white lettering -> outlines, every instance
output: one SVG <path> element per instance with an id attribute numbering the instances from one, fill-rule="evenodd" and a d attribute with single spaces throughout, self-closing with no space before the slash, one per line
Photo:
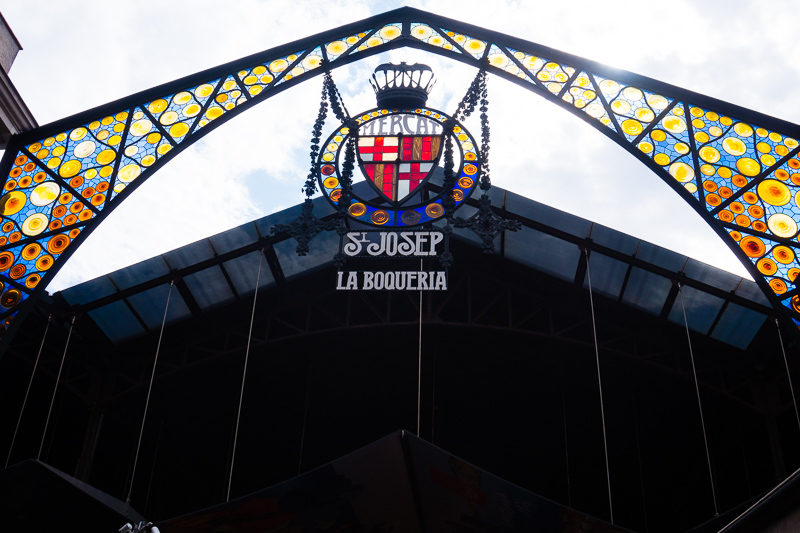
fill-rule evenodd
<path id="1" fill-rule="evenodd" d="M 374 288 L 373 285 L 373 280 L 374 274 L 371 272 L 363 272 L 364 276 L 362 288 L 365 290 L 370 290 Z"/>
<path id="2" fill-rule="evenodd" d="M 446 277 L 444 271 L 439 271 L 435 273 L 436 275 L 435 290 L 447 290 Z"/>
<path id="3" fill-rule="evenodd" d="M 348 274 L 348 278 L 346 288 L 348 290 L 358 290 L 357 276 L 357 272 L 351 271 Z"/>

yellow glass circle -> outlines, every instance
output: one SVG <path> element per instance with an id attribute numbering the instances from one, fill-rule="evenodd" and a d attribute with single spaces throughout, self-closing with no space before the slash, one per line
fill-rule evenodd
<path id="1" fill-rule="evenodd" d="M 11 191 L 0 197 L 0 215 L 5 216 L 9 216 L 18 213 L 23 208 L 27 201 L 25 193 L 18 191 Z"/>
<path id="2" fill-rule="evenodd" d="M 398 37 L 401 33 L 400 29 L 393 25 L 387 25 L 379 31 L 380 35 L 383 39 L 390 40 Z"/>
<path id="3" fill-rule="evenodd" d="M 646 108 L 638 108 L 635 113 L 636 118 L 644 122 L 650 122 L 655 119 L 655 114 L 650 109 Z"/>
<path id="4" fill-rule="evenodd" d="M 670 160 L 669 156 L 663 153 L 659 153 L 654 156 L 654 162 L 662 166 L 669 164 Z"/>
<path id="5" fill-rule="evenodd" d="M 21 232 L 27 236 L 34 236 L 40 234 L 47 228 L 49 221 L 48 217 L 42 213 L 35 213 L 26 218 L 22 225 Z"/>
<path id="6" fill-rule="evenodd" d="M 653 151 L 654 148 L 652 144 L 648 142 L 643 142 L 639 143 L 638 147 L 641 151 L 645 153 L 649 153 Z"/>
<path id="7" fill-rule="evenodd" d="M 160 113 L 165 110 L 168 106 L 168 102 L 164 99 L 158 99 L 151 102 L 148 106 L 148 110 L 152 113 L 156 114 Z"/>
<path id="8" fill-rule="evenodd" d="M 624 131 L 627 135 L 634 136 L 639 134 L 644 130 L 642 125 L 639 121 L 632 119 L 628 119 L 623 121 L 621 125 Z"/>
<path id="9" fill-rule="evenodd" d="M 749 125 L 745 123 L 740 122 L 734 125 L 734 130 L 736 134 L 742 137 L 747 137 L 752 136 L 753 132 L 753 128 Z"/>
<path id="10" fill-rule="evenodd" d="M 271 62 L 269 66 L 269 70 L 273 73 L 278 73 L 284 71 L 289 65 L 288 61 L 284 59 L 278 59 L 272 62 Z"/>
<path id="11" fill-rule="evenodd" d="M 189 126 L 182 122 L 174 124 L 170 127 L 169 134 L 174 138 L 183 137 L 189 130 Z"/>
<path id="12" fill-rule="evenodd" d="M 194 103 L 188 105 L 183 109 L 182 113 L 187 117 L 193 117 L 197 115 L 201 110 L 201 105 Z"/>
<path id="13" fill-rule="evenodd" d="M 73 159 L 65 162 L 60 168 L 59 171 L 60 176 L 68 178 L 74 176 L 80 172 L 81 168 L 81 163 L 78 161 Z"/>
<path id="14" fill-rule="evenodd" d="M 758 184 L 757 191 L 760 198 L 771 205 L 780 206 L 787 204 L 791 198 L 791 194 L 788 187 L 780 181 L 772 179 L 767 179 Z"/>
<path id="15" fill-rule="evenodd" d="M 694 178 L 695 174 L 694 169 L 689 165 L 685 163 L 681 162 L 677 162 L 670 165 L 669 169 L 669 173 L 678 181 L 682 183 L 686 183 L 690 181 Z"/>
<path id="16" fill-rule="evenodd" d="M 723 139 L 722 144 L 723 149 L 729 154 L 737 157 L 743 155 L 747 149 L 745 143 L 741 140 L 737 138 L 733 137 L 727 137 Z"/>
<path id="17" fill-rule="evenodd" d="M 200 84 L 194 91 L 195 95 L 199 98 L 208 97 L 213 91 L 213 86 L 209 84 Z"/>
<path id="18" fill-rule="evenodd" d="M 176 111 L 167 111 L 161 115 L 159 121 L 164 125 L 169 125 L 173 124 L 178 120 L 179 116 Z"/>
<path id="19" fill-rule="evenodd" d="M 153 126 L 151 121 L 147 119 L 142 119 L 132 123 L 130 129 L 130 133 L 134 136 L 142 136 L 146 134 L 151 130 Z"/>
<path id="20" fill-rule="evenodd" d="M 768 134 L 767 130 L 763 128 L 757 128 L 756 130 L 756 134 L 760 137 L 766 137 Z"/>
<path id="21" fill-rule="evenodd" d="M 119 169 L 118 178 L 121 182 L 126 183 L 130 182 L 137 178 L 141 173 L 141 168 L 136 164 L 128 164 Z"/>
<path id="22" fill-rule="evenodd" d="M 105 165 L 111 163 L 116 157 L 116 152 L 111 149 L 105 149 L 98 154 L 96 158 L 97 163 L 101 165 Z"/>
<path id="23" fill-rule="evenodd" d="M 666 138 L 666 133 L 662 130 L 653 130 L 650 135 L 653 140 L 657 142 L 663 142 Z"/>
<path id="24" fill-rule="evenodd" d="M 722 129 L 717 126 L 710 126 L 708 130 L 710 135 L 717 137 L 721 135 L 722 133 Z"/>
<path id="25" fill-rule="evenodd" d="M 69 136 L 71 140 L 76 141 L 80 140 L 81 139 L 87 134 L 87 130 L 83 127 L 79 127 L 74 130 L 71 131 Z"/>
<path id="26" fill-rule="evenodd" d="M 661 123 L 664 128 L 668 131 L 674 134 L 680 133 L 686 130 L 686 122 L 681 118 L 674 115 L 670 115 L 663 119 Z"/>
<path id="27" fill-rule="evenodd" d="M 173 96 L 172 100 L 174 104 L 182 105 L 190 101 L 192 97 L 190 93 L 186 91 L 181 91 Z"/>
<path id="28" fill-rule="evenodd" d="M 798 230 L 797 223 L 788 215 L 781 213 L 777 213 L 770 216 L 767 222 L 770 231 L 777 236 L 787 238 L 794 237 Z"/>
<path id="29" fill-rule="evenodd" d="M 721 156 L 719 152 L 716 148 L 709 146 L 705 146 L 699 149 L 698 155 L 702 159 L 710 163 L 715 163 L 719 161 Z"/>
<path id="30" fill-rule="evenodd" d="M 649 95 L 647 98 L 647 103 L 653 108 L 657 110 L 661 110 L 667 107 L 669 103 L 667 99 L 660 95 Z"/>
<path id="31" fill-rule="evenodd" d="M 709 141 L 709 137 L 708 134 L 703 131 L 699 131 L 694 134 L 694 138 L 700 143 L 705 143 Z"/>
<path id="32" fill-rule="evenodd" d="M 632 101 L 637 101 L 643 98 L 643 93 L 640 89 L 633 87 L 626 87 L 622 93 L 624 97 Z"/>
<path id="33" fill-rule="evenodd" d="M 74 156 L 80 158 L 84 158 L 89 156 L 94 153 L 95 148 L 96 150 L 96 145 L 92 140 L 87 140 L 80 143 L 74 148 L 73 153 Z"/>
<path id="34" fill-rule="evenodd" d="M 674 145 L 675 150 L 679 153 L 683 155 L 683 154 L 687 154 L 689 152 L 690 148 L 686 143 L 680 142 Z"/>
<path id="35" fill-rule="evenodd" d="M 614 112 L 618 114 L 626 114 L 630 112 L 631 108 L 630 104 L 624 100 L 618 99 L 611 103 L 611 107 Z"/>
<path id="36" fill-rule="evenodd" d="M 751 158 L 747 157 L 743 157 L 738 159 L 736 163 L 736 167 L 740 173 L 746 176 L 752 177 L 758 175 L 761 170 L 761 165 L 755 160 Z"/>
<path id="37" fill-rule="evenodd" d="M 56 200 L 60 194 L 61 190 L 60 186 L 56 183 L 51 181 L 39 184 L 38 186 L 34 188 L 30 195 L 31 203 L 36 206 L 43 206 L 48 205 Z"/>
<path id="38" fill-rule="evenodd" d="M 206 111 L 205 115 L 208 119 L 213 120 L 219 117 L 224 113 L 223 109 L 217 106 L 212 106 Z"/>

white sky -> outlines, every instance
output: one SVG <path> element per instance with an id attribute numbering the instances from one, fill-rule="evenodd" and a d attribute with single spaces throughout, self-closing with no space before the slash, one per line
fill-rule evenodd
<path id="1" fill-rule="evenodd" d="M 210 67 L 398 7 L 400 2 L 282 0 L 202 1 L 0 0 L 0 9 L 23 46 L 9 75 L 41 125 Z M 796 123 L 800 122 L 800 108 L 792 98 L 800 84 L 800 41 L 795 36 L 799 17 L 796 1 L 751 2 L 731 1 L 478 2 L 470 0 L 407 3 L 435 13 L 495 30 L 690 89 Z M 270 99 L 219 128 L 181 154 L 140 187 L 85 242 L 47 288 L 56 291 L 302 201 L 300 188 L 307 172 L 310 131 L 318 105 L 321 78 L 316 78 Z M 498 78 L 489 79 L 492 132 L 492 183 L 747 277 L 746 272 L 729 250 L 688 205 L 642 164 L 590 126 L 530 92 Z M 455 62 L 411 49 L 376 56 L 333 72 L 351 113 L 375 106 L 367 78 L 375 66 L 388 60 L 422 61 L 432 66 L 439 79 L 428 105 L 451 113 L 476 71 Z M 329 119 L 325 135 L 335 126 Z"/>

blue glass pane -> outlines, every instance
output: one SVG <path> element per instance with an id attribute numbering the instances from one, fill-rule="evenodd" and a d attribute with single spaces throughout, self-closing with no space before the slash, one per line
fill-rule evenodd
<path id="1" fill-rule="evenodd" d="M 762 326 L 767 317 L 763 314 L 731 302 L 726 308 L 711 334 L 712 337 L 745 350 L 749 345 Z"/>
<path id="2" fill-rule="evenodd" d="M 581 254 L 579 249 L 576 245 L 530 228 L 524 227 L 518 232 L 506 232 L 505 251 L 506 257 L 513 260 L 566 280 L 573 280 Z"/>
<path id="3" fill-rule="evenodd" d="M 120 290 L 123 290 L 158 277 L 169 273 L 169 268 L 160 255 L 117 271 L 108 274 L 108 276 Z"/>
<path id="4" fill-rule="evenodd" d="M 628 268 L 628 264 L 609 257 L 596 252 L 592 252 L 589 257 L 589 270 L 584 280 L 584 287 L 588 288 L 589 274 L 591 277 L 591 284 L 593 292 L 616 298 L 618 297 Z"/>
<path id="5" fill-rule="evenodd" d="M 200 308 L 204 310 L 214 306 L 223 304 L 232 301 L 235 297 L 222 271 L 219 266 L 213 266 L 187 276 L 183 278 L 192 295 Z"/>
<path id="6" fill-rule="evenodd" d="M 677 253 L 657 246 L 645 241 L 640 241 L 639 247 L 636 253 L 636 257 L 642 260 L 671 271 L 675 272 L 679 272 L 686 262 L 687 258 Z"/>
<path id="7" fill-rule="evenodd" d="M 161 324 L 164 314 L 164 308 L 169 290 L 169 284 L 164 284 L 140 293 L 135 294 L 127 298 L 128 301 L 145 324 L 151 329 L 159 328 Z M 190 312 L 179 292 L 176 288 L 173 288 L 170 298 L 167 316 L 167 324 L 190 317 Z"/>
<path id="8" fill-rule="evenodd" d="M 107 276 L 102 276 L 61 291 L 61 294 L 70 305 L 78 305 L 97 300 L 107 296 L 116 292 L 116 289 Z"/>
<path id="9" fill-rule="evenodd" d="M 145 333 L 144 329 L 134 315 L 128 308 L 124 302 L 120 300 L 90 311 L 88 314 L 103 332 L 112 342 L 117 343 Z"/>
<path id="10" fill-rule="evenodd" d="M 688 277 L 718 288 L 727 291 L 732 291 L 737 288 L 742 279 L 741 277 L 690 258 L 686 264 L 684 272 Z"/>
<path id="11" fill-rule="evenodd" d="M 660 276 L 637 267 L 633 267 L 626 286 L 622 299 L 625 303 L 653 314 L 658 315 L 662 310 L 667 297 L 672 287 L 672 283 L 670 279 Z"/>
<path id="12" fill-rule="evenodd" d="M 590 238 L 599 245 L 604 246 L 628 255 L 633 255 L 636 251 L 639 243 L 638 239 L 601 225 L 593 224 L 591 231 Z"/>
<path id="13" fill-rule="evenodd" d="M 213 236 L 208 239 L 218 254 L 224 254 L 228 252 L 256 242 L 259 238 L 258 233 L 253 223 L 248 223 Z"/>
<path id="14" fill-rule="evenodd" d="M 505 204 L 507 210 L 513 213 L 582 238 L 586 237 L 589 233 L 591 228 L 591 222 L 581 218 L 534 201 L 513 193 L 507 192 Z"/>
<path id="15" fill-rule="evenodd" d="M 228 274 L 236 290 L 239 295 L 244 295 L 252 293 L 256 280 L 260 252 L 253 252 L 226 262 L 222 266 Z M 265 287 L 274 283 L 274 277 L 265 258 L 261 258 L 261 272 L 259 278 L 259 288 Z"/>
<path id="16" fill-rule="evenodd" d="M 723 299 L 688 286 L 683 286 L 675 301 L 669 314 L 669 320 L 680 325 L 684 325 L 684 318 L 681 303 L 681 292 L 683 295 L 683 301 L 686 311 L 686 317 L 689 327 L 693 330 L 706 335 L 717 316 L 724 302 Z"/>
<path id="17" fill-rule="evenodd" d="M 288 278 L 295 275 L 331 262 L 339 248 L 339 235 L 333 231 L 326 231 L 317 235 L 310 243 L 310 253 L 305 256 L 298 256 L 296 252 L 297 242 L 292 238 L 285 240 L 274 245 L 275 250 L 285 277 Z"/>
<path id="18" fill-rule="evenodd" d="M 210 259 L 214 256 L 214 251 L 206 238 L 163 254 L 162 255 L 172 269 L 182 269 L 196 264 L 199 262 Z"/>

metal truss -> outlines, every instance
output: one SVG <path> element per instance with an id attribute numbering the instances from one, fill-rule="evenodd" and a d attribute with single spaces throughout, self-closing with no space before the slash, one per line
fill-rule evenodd
<path id="1" fill-rule="evenodd" d="M 615 69 L 521 39 L 410 8 L 401 8 L 255 54 L 127 97 L 12 137 L 0 166 L 5 190 L 0 203 L 0 283 L 0 319 L 5 330 L 30 306 L 21 305 L 44 287 L 91 231 L 150 175 L 208 132 L 261 101 L 328 70 L 393 49 L 407 47 L 421 49 L 473 65 L 526 88 L 586 121 L 632 154 L 667 183 L 695 209 L 739 257 L 779 311 L 786 325 L 800 325 L 800 289 L 794 284 L 800 270 L 798 232 L 800 225 L 800 126 L 636 74 Z"/>

